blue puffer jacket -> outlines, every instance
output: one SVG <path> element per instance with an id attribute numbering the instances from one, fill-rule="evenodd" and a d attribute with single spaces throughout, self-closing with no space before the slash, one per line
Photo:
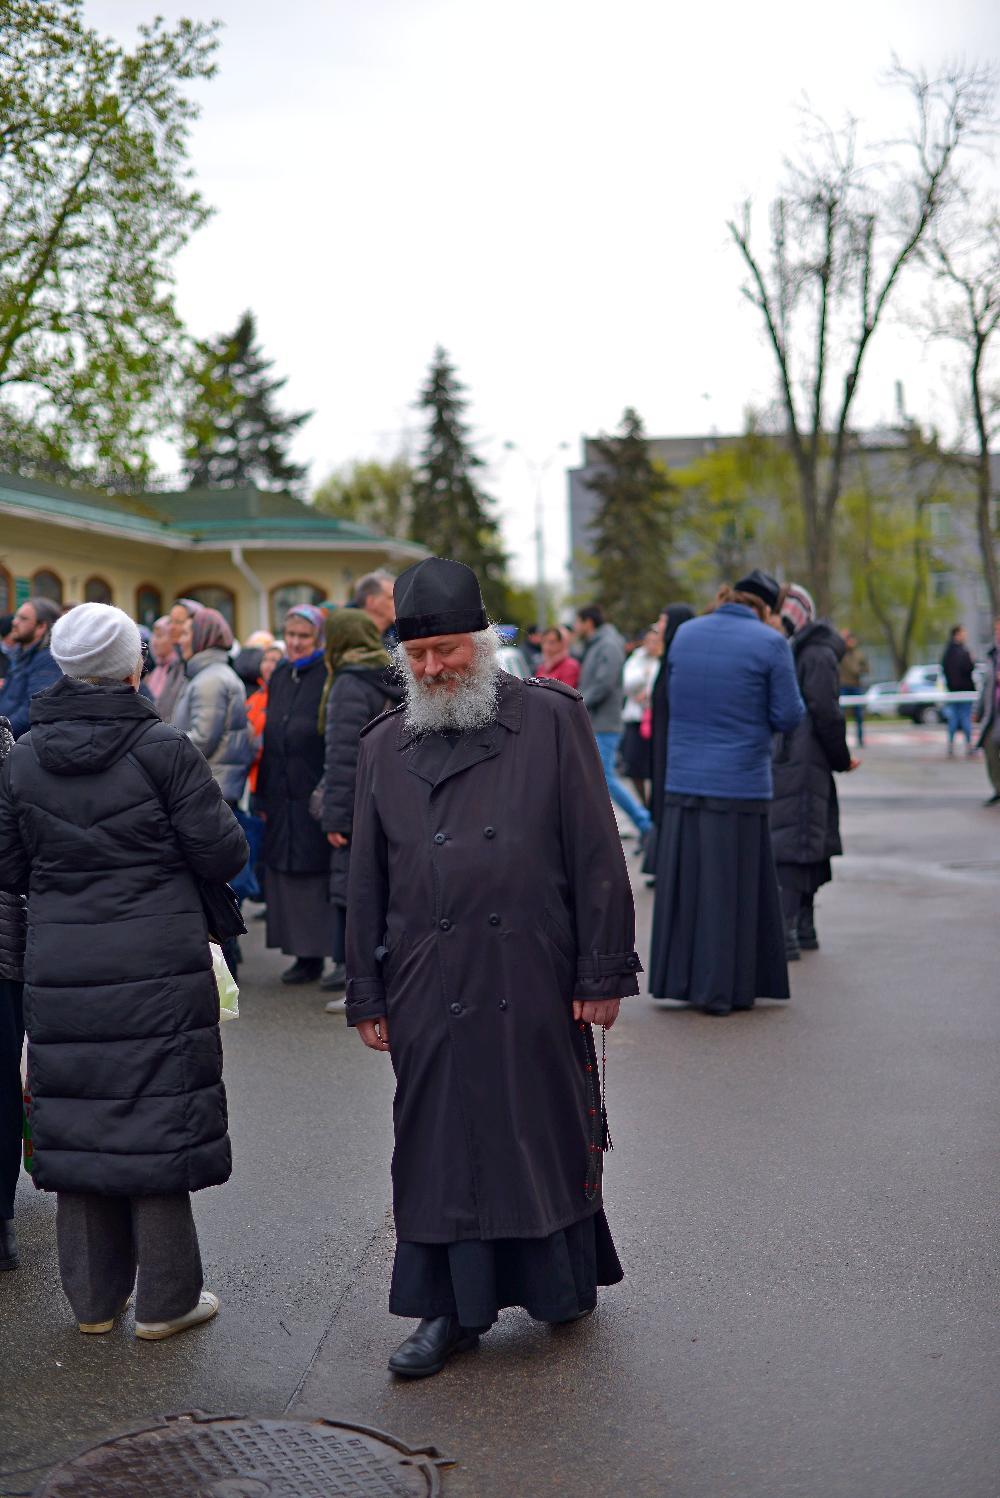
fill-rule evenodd
<path id="1" fill-rule="evenodd" d="M 28 731 L 30 720 L 30 702 L 33 697 L 59 680 L 62 674 L 46 643 L 17 651 L 14 655 L 9 674 L 0 693 L 0 713 L 9 720 L 11 731 L 15 740 Z"/>
<path id="2" fill-rule="evenodd" d="M 739 800 L 764 800 L 772 797 L 772 733 L 791 733 L 806 712 L 797 683 L 791 650 L 784 635 L 760 622 L 748 607 L 726 603 L 711 614 L 689 621 L 677 632 L 669 658 L 670 728 L 667 777 L 667 792 Z"/>

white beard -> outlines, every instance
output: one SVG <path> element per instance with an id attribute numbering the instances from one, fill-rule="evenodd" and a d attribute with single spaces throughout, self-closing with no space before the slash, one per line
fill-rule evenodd
<path id="1" fill-rule="evenodd" d="M 470 668 L 462 673 L 446 672 L 442 679 L 452 684 L 450 689 L 438 684 L 432 685 L 415 679 L 402 643 L 392 651 L 393 670 L 406 688 L 405 721 L 408 727 L 420 734 L 435 732 L 468 732 L 481 728 L 495 719 L 498 705 L 499 675 L 498 654 L 499 640 L 492 627 L 473 635 L 475 654 Z"/>

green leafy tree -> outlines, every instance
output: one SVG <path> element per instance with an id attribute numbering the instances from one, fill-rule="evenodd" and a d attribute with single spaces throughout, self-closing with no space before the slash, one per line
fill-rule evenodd
<path id="1" fill-rule="evenodd" d="M 667 601 L 684 596 L 674 563 L 674 526 L 678 494 L 664 466 L 652 457 L 641 419 L 632 407 L 625 410 L 618 435 L 599 437 L 592 445 L 600 467 L 588 483 L 600 499 L 591 527 L 594 592 L 609 618 L 626 634 L 634 634 L 656 619 Z"/>
<path id="2" fill-rule="evenodd" d="M 313 493 L 313 502 L 317 509 L 341 519 L 359 523 L 390 537 L 402 537 L 410 533 L 414 471 L 408 460 L 400 456 L 387 463 L 372 460 L 356 462 L 328 476 Z"/>
<path id="3" fill-rule="evenodd" d="M 263 489 L 296 489 L 306 477 L 307 467 L 294 463 L 289 456 L 290 443 L 312 413 L 282 414 L 275 401 L 287 380 L 269 377 L 273 362 L 264 358 L 257 342 L 254 316 L 247 310 L 234 332 L 201 345 L 187 372 L 188 391 L 183 414 L 183 470 L 190 487 L 241 487 L 254 484 Z"/>
<path id="4" fill-rule="evenodd" d="M 172 264 L 177 252 L 209 213 L 192 184 L 187 161 L 189 127 L 198 110 L 187 95 L 188 86 L 213 75 L 217 25 L 181 20 L 171 30 L 158 19 L 140 28 L 136 45 L 128 51 L 84 24 L 82 0 L 5 0 L 0 6 L 0 439 L 21 447 L 28 461 L 72 464 L 95 471 L 118 469 L 142 476 L 148 469 L 147 441 L 168 419 L 180 328 L 173 301 Z"/>
<path id="5" fill-rule="evenodd" d="M 410 537 L 435 553 L 461 561 L 477 571 L 486 605 L 493 618 L 504 618 L 507 606 L 506 558 L 492 501 L 480 487 L 476 479 L 484 464 L 471 446 L 469 428 L 463 417 L 468 405 L 463 387 L 445 350 L 438 347 L 417 405 L 427 413 L 428 427 L 413 483 Z"/>

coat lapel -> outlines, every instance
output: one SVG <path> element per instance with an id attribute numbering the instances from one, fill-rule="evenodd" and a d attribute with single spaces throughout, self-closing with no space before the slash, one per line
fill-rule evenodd
<path id="1" fill-rule="evenodd" d="M 521 718 L 520 683 L 503 675 L 500 689 L 497 720 L 481 730 L 464 735 L 454 747 L 437 733 L 418 738 L 411 729 L 402 724 L 398 748 L 405 753 L 407 769 L 430 785 L 433 789 L 455 776 L 500 753 L 502 729 L 519 733 Z"/>

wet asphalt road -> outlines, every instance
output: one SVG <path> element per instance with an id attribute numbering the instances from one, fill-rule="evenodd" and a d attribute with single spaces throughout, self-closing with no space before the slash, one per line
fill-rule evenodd
<path id="1" fill-rule="evenodd" d="M 876 732 L 862 772 L 842 783 L 848 852 L 820 903 L 821 950 L 793 969 L 793 1000 L 721 1021 L 632 999 L 608 1041 L 608 1099 L 616 1147 L 607 1164 L 607 1210 L 627 1272 L 590 1321 L 555 1333 L 510 1310 L 482 1345 L 424 1384 L 393 1385 L 384 1364 L 403 1329 L 386 1311 L 391 1076 L 385 1059 L 367 1052 L 313 990 L 286 991 L 275 981 L 282 959 L 259 951 L 261 926 L 252 929 L 241 1020 L 225 1030 L 236 1171 L 230 1185 L 195 1198 L 208 1283 L 224 1301 L 217 1323 L 165 1344 L 136 1344 L 127 1322 L 107 1338 L 80 1338 L 57 1284 L 51 1200 L 25 1185 L 18 1202 L 24 1269 L 0 1278 L 0 1494 L 24 1494 L 59 1457 L 160 1412 L 186 1409 L 341 1416 L 434 1444 L 458 1463 L 442 1480 L 446 1498 L 587 1494 L 589 1498 L 996 1498 L 1000 1491 L 1000 1336 L 998 1332 L 998 1141 L 1000 809 L 984 812 L 982 764 L 944 761 L 938 734 L 898 727 Z M 650 897 L 637 879 L 643 957 L 648 945 Z"/>

